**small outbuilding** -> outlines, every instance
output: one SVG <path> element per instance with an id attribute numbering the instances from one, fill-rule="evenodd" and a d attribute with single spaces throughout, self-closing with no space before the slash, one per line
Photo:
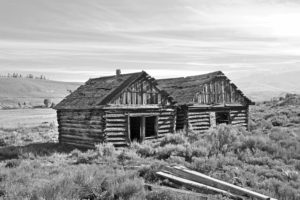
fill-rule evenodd
<path id="1" fill-rule="evenodd" d="M 162 136 L 166 133 L 174 132 L 175 128 L 176 109 L 172 98 L 158 87 L 157 82 L 144 71 L 136 73 L 122 74 L 118 69 L 116 75 L 97 78 L 89 80 L 68 96 L 56 106 L 58 123 L 59 137 L 59 142 L 87 148 L 94 147 L 95 143 L 105 142 L 111 142 L 117 146 L 124 146 L 135 140 L 140 141 L 157 138 Z"/>
<path id="2" fill-rule="evenodd" d="M 199 133 L 217 125 L 223 123 L 242 126 L 248 128 L 249 116 L 249 105 L 255 104 L 239 90 L 236 85 L 229 80 L 221 71 L 217 71 L 210 73 L 201 75 L 184 77 L 158 80 L 157 82 L 161 88 L 169 94 L 176 102 L 177 109 L 176 126 L 176 130 L 185 129 L 192 130 Z"/>

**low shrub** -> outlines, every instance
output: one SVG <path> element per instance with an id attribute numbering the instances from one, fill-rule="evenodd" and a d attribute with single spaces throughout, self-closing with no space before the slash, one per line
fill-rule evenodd
<path id="1" fill-rule="evenodd" d="M 164 146 L 168 144 L 179 145 L 179 144 L 183 144 L 187 143 L 187 139 L 184 135 L 183 133 L 177 133 L 173 134 L 169 133 L 171 134 L 166 134 L 164 138 L 161 140 L 160 145 L 160 146 Z"/>
<path id="2" fill-rule="evenodd" d="M 109 157 L 114 155 L 116 151 L 114 145 L 111 143 L 101 143 L 96 145 L 96 150 L 99 156 Z"/>
<path id="3" fill-rule="evenodd" d="M 20 166 L 20 165 L 22 161 L 19 159 L 11 159 L 13 160 L 9 160 L 6 164 L 5 167 L 8 168 L 16 168 L 16 167 Z"/>

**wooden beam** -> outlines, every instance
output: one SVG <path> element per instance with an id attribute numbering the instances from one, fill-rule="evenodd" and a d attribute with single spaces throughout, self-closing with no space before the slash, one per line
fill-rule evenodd
<path id="1" fill-rule="evenodd" d="M 260 200 L 271 200 L 271 198 L 265 195 L 237 186 L 217 179 L 208 176 L 203 174 L 186 168 L 181 166 L 175 166 L 173 167 L 165 167 L 164 170 L 175 175 L 189 179 L 189 180 L 204 184 L 208 186 L 214 187 L 219 189 L 222 190 L 228 191 L 229 193 L 236 194 L 242 196 L 251 197 L 256 198 Z"/>
<path id="2" fill-rule="evenodd" d="M 236 199 L 241 199 L 236 196 L 226 191 L 213 187 L 205 185 L 200 183 L 176 176 L 174 175 L 158 171 L 160 172 L 156 172 L 156 174 L 164 178 L 166 178 L 170 180 L 180 184 L 185 187 L 189 189 L 195 190 L 199 192 L 203 192 L 209 194 L 220 194 Z"/>
<path id="3" fill-rule="evenodd" d="M 186 196 L 195 198 L 195 197 L 199 200 L 206 200 L 209 198 L 201 194 L 194 192 L 184 190 L 180 189 L 177 189 L 169 187 L 156 185 L 150 184 L 145 184 L 144 186 L 146 190 L 153 191 L 169 191 L 171 193 L 179 195 L 184 195 Z"/>
<path id="4" fill-rule="evenodd" d="M 145 124 L 145 117 L 141 117 L 140 121 L 141 119 L 140 126 L 140 133 L 141 135 L 140 136 L 141 142 L 144 141 L 145 137 L 145 127 L 146 129 Z"/>

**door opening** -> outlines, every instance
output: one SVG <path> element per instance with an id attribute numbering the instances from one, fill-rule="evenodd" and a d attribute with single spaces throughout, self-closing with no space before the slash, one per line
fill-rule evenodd
<path id="1" fill-rule="evenodd" d="M 229 124 L 230 116 L 229 112 L 216 112 L 216 125 L 223 124 L 221 123 Z"/>
<path id="2" fill-rule="evenodd" d="M 140 117 L 130 117 L 130 140 L 133 141 L 135 140 L 139 142 L 141 138 L 141 122 L 142 118 Z"/>
<path id="3" fill-rule="evenodd" d="M 158 117 L 152 116 L 150 117 L 145 117 L 145 137 L 149 137 L 157 135 L 156 134 L 156 127 L 155 129 L 156 123 L 156 118 Z"/>

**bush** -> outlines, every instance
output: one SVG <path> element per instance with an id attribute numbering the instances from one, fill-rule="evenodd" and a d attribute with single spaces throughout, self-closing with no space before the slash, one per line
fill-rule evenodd
<path id="1" fill-rule="evenodd" d="M 215 129 L 210 129 L 207 134 L 207 141 L 209 144 L 209 156 L 216 155 L 220 153 L 224 155 L 228 152 L 232 150 L 235 145 L 236 140 L 237 142 L 239 132 L 238 132 L 237 128 L 233 127 L 222 124 Z"/>
<path id="2" fill-rule="evenodd" d="M 154 154 L 156 153 L 154 148 L 148 144 L 142 144 L 136 147 L 137 150 L 135 151 L 140 155 L 144 157 L 148 157 L 156 155 Z"/>
<path id="3" fill-rule="evenodd" d="M 21 160 L 17 159 L 13 159 L 9 161 L 8 161 L 5 166 L 7 168 L 15 168 L 19 166 L 20 166 L 21 162 Z"/>
<path id="4" fill-rule="evenodd" d="M 165 136 L 160 143 L 160 146 L 164 146 L 168 144 L 179 145 L 179 144 L 183 144 L 187 143 L 187 139 L 184 135 L 183 133 L 177 133 L 173 134 L 166 134 Z"/>
<path id="5" fill-rule="evenodd" d="M 115 148 L 114 145 L 111 143 L 101 143 L 96 145 L 96 150 L 99 156 L 102 157 L 102 156 L 109 157 L 114 156 L 116 151 L 115 152 Z"/>
<path id="6" fill-rule="evenodd" d="M 173 194 L 169 191 L 165 190 L 161 190 L 159 191 L 155 191 L 149 192 L 146 196 L 146 200 L 175 200 L 177 199 L 175 194 Z"/>

